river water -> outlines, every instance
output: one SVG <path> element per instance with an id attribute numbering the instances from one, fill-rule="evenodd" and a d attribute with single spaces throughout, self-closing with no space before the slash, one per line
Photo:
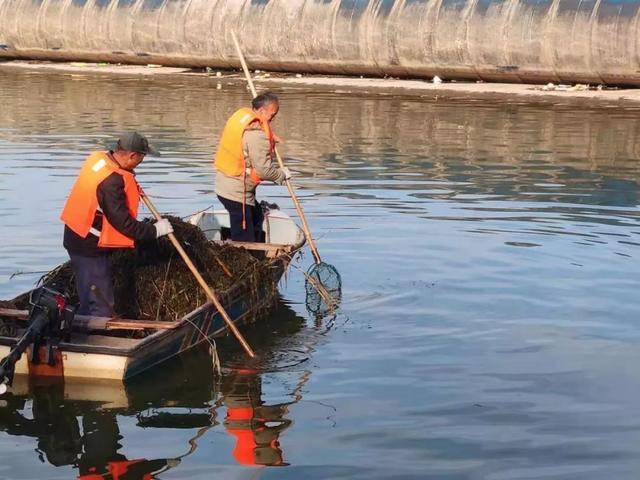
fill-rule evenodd
<path id="1" fill-rule="evenodd" d="M 279 89 L 282 110 L 275 124 L 321 255 L 341 271 L 344 299 L 336 316 L 317 321 L 305 310 L 303 278 L 295 268 L 282 286 L 277 311 L 245 333 L 262 360 L 258 369 L 245 368 L 243 355 L 231 340 L 219 343 L 224 368 L 222 378 L 213 378 L 210 356 L 199 349 L 123 387 L 92 382 L 19 387 L 0 404 L 0 478 L 67 478 L 104 473 L 130 460 L 130 478 L 142 478 L 142 472 L 157 472 L 157 478 L 308 479 L 436 478 L 441 479 L 631 479 L 640 473 L 640 287 L 639 110 L 468 101 Z M 247 101 L 247 90 L 203 78 L 102 76 L 0 70 L 0 298 L 10 298 L 32 286 L 39 274 L 65 260 L 58 215 L 83 158 L 129 128 L 141 130 L 164 152 L 162 158 L 144 160 L 138 177 L 162 211 L 184 216 L 215 204 L 211 158 L 227 115 Z M 295 214 L 284 187 L 262 186 L 260 195 Z M 313 261 L 309 252 L 297 262 L 303 269 Z"/>

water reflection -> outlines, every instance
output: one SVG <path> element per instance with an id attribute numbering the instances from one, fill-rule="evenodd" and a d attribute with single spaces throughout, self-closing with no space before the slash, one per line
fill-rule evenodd
<path id="1" fill-rule="evenodd" d="M 280 301 L 274 317 L 262 323 L 252 339 L 263 361 L 260 369 L 226 368 L 220 378 L 213 376 L 213 359 L 208 348 L 199 348 L 188 352 L 135 379 L 123 386 L 119 382 L 63 381 L 17 377 L 11 392 L 2 397 L 0 409 L 0 433 L 11 436 L 33 438 L 36 442 L 34 455 L 41 461 L 56 467 L 72 467 L 82 479 L 112 478 L 121 480 L 148 478 L 178 467 L 200 448 L 209 449 L 210 437 L 216 429 L 222 429 L 233 442 L 222 462 L 246 466 L 287 466 L 279 438 L 293 423 L 289 408 L 302 400 L 302 388 L 309 379 L 310 371 L 300 369 L 308 357 L 303 356 L 323 337 L 317 335 L 315 328 L 305 332 L 304 320 Z M 280 391 L 278 397 L 288 396 L 288 401 L 270 401 L 263 391 L 264 377 L 271 378 L 275 367 L 270 356 L 281 359 L 289 351 L 291 363 L 298 356 L 297 369 L 279 368 L 279 373 L 294 381 L 292 391 Z M 136 444 L 151 441 L 159 434 L 168 442 L 172 456 L 165 458 L 142 458 L 127 452 L 128 434 L 136 438 Z M 189 437 L 177 442 L 172 434 L 173 430 L 189 432 Z M 277 337 L 264 335 L 276 327 L 284 333 Z"/>
<path id="2" fill-rule="evenodd" d="M 507 179 L 518 173 L 553 181 L 557 172 L 548 170 L 548 162 L 561 172 L 568 168 L 638 178 L 640 168 L 634 160 L 640 155 L 638 109 L 584 109 L 483 102 L 439 102 L 432 99 L 396 96 L 384 98 L 355 94 L 339 97 L 334 94 L 281 89 L 282 111 L 275 124 L 285 138 L 284 148 L 302 174 L 312 173 L 316 179 L 363 180 L 397 180 L 401 183 L 421 180 L 429 170 L 429 179 L 450 178 L 448 161 L 473 158 L 472 172 L 488 171 Z M 0 125 L 6 154 L 26 152 L 20 144 L 28 139 L 31 152 L 55 148 L 63 157 L 84 147 L 88 150 L 105 141 L 125 126 L 139 127 L 153 137 L 168 156 L 159 163 L 165 174 L 171 165 L 185 171 L 211 159 L 222 128 L 230 113 L 248 102 L 247 93 L 239 87 L 211 88 L 215 81 L 207 78 L 140 78 L 14 71 L 0 70 L 4 87 L 0 93 L 3 107 L 0 111 Z M 32 157 L 34 163 L 58 163 L 43 154 Z"/>
<path id="3" fill-rule="evenodd" d="M 223 381 L 223 392 L 222 401 L 228 410 L 223 423 L 227 433 L 235 438 L 235 446 L 232 455 L 239 464 L 247 466 L 286 466 L 278 439 L 282 432 L 290 426 L 292 421 L 284 417 L 288 412 L 289 403 L 283 404 L 265 405 L 262 399 L 261 384 L 260 376 L 255 372 L 244 370 L 233 376 L 227 376 Z"/>
<path id="4" fill-rule="evenodd" d="M 38 378 L 28 383 L 24 377 L 18 377 L 11 392 L 3 397 L 4 404 L 0 411 L 0 431 L 13 436 L 34 438 L 37 442 L 36 453 L 41 462 L 46 462 L 55 467 L 69 466 L 77 470 L 77 478 L 88 479 L 112 478 L 117 479 L 138 479 L 147 478 L 180 464 L 181 457 L 165 459 L 151 459 L 129 458 L 121 452 L 123 439 L 118 420 L 121 416 L 135 415 L 138 427 L 158 429 L 209 427 L 215 424 L 215 410 L 211 415 L 203 412 L 213 393 L 211 381 L 206 389 L 201 387 L 207 383 L 188 381 L 185 386 L 190 395 L 172 396 L 179 392 L 168 392 L 158 387 L 158 383 L 143 381 L 134 388 L 123 391 L 121 385 L 115 383 L 70 381 L 52 383 Z M 182 377 L 174 377 L 178 373 L 175 368 L 163 379 L 181 383 Z M 182 414 L 171 412 L 177 408 L 197 409 L 195 413 Z M 193 355 L 185 355 L 182 360 L 192 359 Z M 160 411 L 168 407 L 168 412 Z"/>

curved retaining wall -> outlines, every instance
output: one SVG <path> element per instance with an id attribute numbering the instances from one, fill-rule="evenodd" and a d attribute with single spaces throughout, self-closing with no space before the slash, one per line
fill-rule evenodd
<path id="1" fill-rule="evenodd" d="M 0 57 L 64 60 L 102 61 L 196 67 L 209 66 L 216 68 L 239 67 L 229 29 L 238 31 L 251 67 L 269 70 L 338 74 L 415 77 L 441 76 L 446 79 L 525 82 L 574 82 L 640 85 L 639 44 L 638 25 L 640 0 L 0 0 Z"/>

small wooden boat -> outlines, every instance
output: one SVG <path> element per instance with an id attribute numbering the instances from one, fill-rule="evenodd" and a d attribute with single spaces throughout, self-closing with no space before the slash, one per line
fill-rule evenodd
<path id="1" fill-rule="evenodd" d="M 62 376 L 66 378 L 82 378 L 126 380 L 209 339 L 226 335 L 227 329 L 221 315 L 211 303 L 207 303 L 194 310 L 177 322 L 124 321 L 120 320 L 86 318 L 74 323 L 71 339 L 56 346 L 56 357 L 59 361 L 52 367 L 42 363 L 30 363 L 28 350 L 16 364 L 15 375 L 48 376 Z M 264 227 L 267 243 L 243 243 L 223 240 L 229 227 L 228 212 L 207 210 L 193 216 L 190 222 L 200 227 L 212 242 L 222 242 L 260 252 L 269 260 L 271 266 L 269 280 L 257 290 L 243 280 L 226 291 L 216 292 L 221 302 L 234 323 L 241 324 L 256 319 L 262 311 L 271 304 L 277 291 L 277 285 L 292 258 L 305 243 L 304 234 L 288 215 L 278 210 L 271 210 L 265 218 Z M 18 319 L 26 313 L 14 310 L 0 309 L 0 340 L 0 360 L 8 355 L 11 348 L 25 331 Z M 141 339 L 130 338 L 129 331 L 137 328 L 153 332 Z M 28 299 L 28 292 L 16 299 Z"/>

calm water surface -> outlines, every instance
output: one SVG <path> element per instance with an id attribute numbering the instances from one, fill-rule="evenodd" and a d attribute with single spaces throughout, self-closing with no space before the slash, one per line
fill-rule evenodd
<path id="1" fill-rule="evenodd" d="M 232 341 L 221 342 L 224 376 L 214 380 L 208 352 L 199 350 L 159 368 L 125 388 L 110 384 L 81 383 L 27 388 L 22 381 L 0 407 L 0 478 L 72 478 L 91 473 L 103 474 L 118 461 L 134 460 L 132 479 L 153 471 L 161 479 L 254 478 L 578 479 L 637 478 L 640 473 L 640 224 L 639 193 L 640 112 L 618 108 L 596 110 L 480 102 L 438 102 L 428 99 L 282 90 L 282 110 L 276 125 L 321 254 L 342 273 L 344 301 L 336 317 L 317 321 L 305 311 L 302 275 L 293 269 L 282 289 L 277 311 L 246 332 L 262 361 L 250 366 Z M 212 154 L 226 117 L 247 99 L 245 88 L 215 88 L 215 80 L 169 77 L 160 79 L 6 72 L 0 72 L 0 298 L 9 298 L 31 287 L 38 275 L 12 273 L 48 270 L 66 259 L 58 215 L 83 158 L 127 129 L 143 130 L 165 154 L 159 159 L 148 159 L 139 169 L 139 179 L 164 212 L 185 216 L 214 204 Z M 295 213 L 284 188 L 264 185 L 262 196 Z M 298 263 L 304 269 L 312 261 L 308 252 Z"/>

